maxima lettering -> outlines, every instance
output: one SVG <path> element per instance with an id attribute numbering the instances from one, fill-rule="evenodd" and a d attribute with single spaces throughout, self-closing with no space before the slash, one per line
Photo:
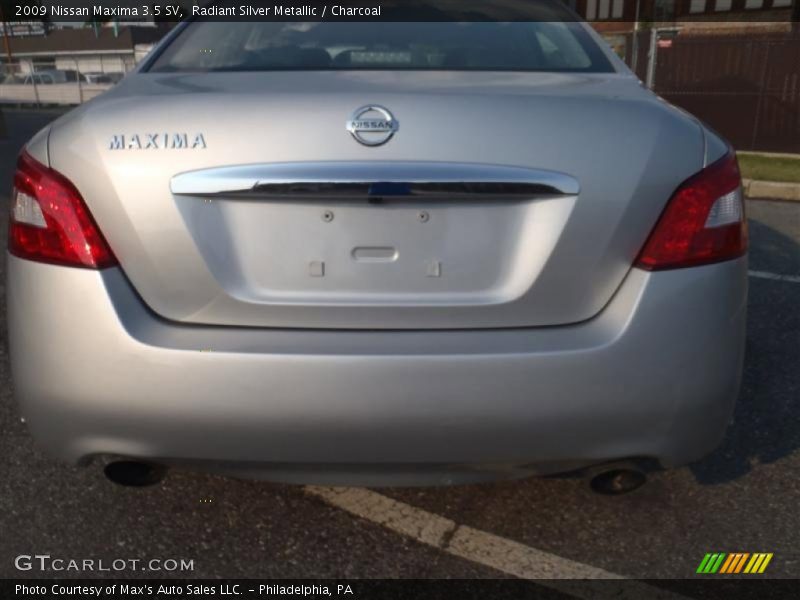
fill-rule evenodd
<path id="1" fill-rule="evenodd" d="M 203 133 L 192 134 L 184 133 L 158 133 L 113 134 L 109 142 L 109 150 L 142 150 L 205 149 L 207 146 Z"/>

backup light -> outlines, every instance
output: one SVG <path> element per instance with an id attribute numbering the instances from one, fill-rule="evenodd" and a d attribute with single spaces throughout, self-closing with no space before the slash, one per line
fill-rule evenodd
<path id="1" fill-rule="evenodd" d="M 19 223 L 22 223 L 41 228 L 46 228 L 47 226 L 44 216 L 38 203 L 34 197 L 19 191 L 15 189 L 12 204 L 13 220 Z"/>
<path id="2" fill-rule="evenodd" d="M 736 190 L 718 198 L 712 206 L 705 224 L 705 228 L 710 228 L 719 227 L 739 222 L 742 218 L 743 212 L 743 201 L 741 187 Z"/>

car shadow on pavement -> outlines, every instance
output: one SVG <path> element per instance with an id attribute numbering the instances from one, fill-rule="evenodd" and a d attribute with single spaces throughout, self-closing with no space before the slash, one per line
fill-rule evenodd
<path id="1" fill-rule="evenodd" d="M 720 447 L 706 458 L 689 467 L 699 484 L 711 485 L 729 482 L 745 475 L 758 465 L 772 463 L 800 449 L 800 356 L 800 283 L 750 277 L 749 285 L 747 343 L 741 392 L 735 408 L 734 418 Z M 790 275 L 800 275 L 800 245 L 794 240 L 757 221 L 750 219 L 750 231 L 754 249 L 750 257 L 750 269 Z M 797 214 L 800 219 L 800 205 L 796 205 Z"/>

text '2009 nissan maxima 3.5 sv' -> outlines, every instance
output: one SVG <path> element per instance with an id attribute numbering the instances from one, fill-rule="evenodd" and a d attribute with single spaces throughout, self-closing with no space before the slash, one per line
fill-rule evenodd
<path id="1" fill-rule="evenodd" d="M 308 23 L 191 21 L 178 27 L 137 70 L 109 92 L 62 117 L 32 139 L 19 158 L 13 191 L 8 262 L 9 325 L 15 394 L 32 433 L 55 456 L 77 463 L 96 456 L 190 465 L 273 480 L 343 484 L 437 484 L 563 471 L 622 460 L 644 458 L 670 467 L 699 459 L 719 444 L 733 411 L 743 360 L 746 293 L 746 232 L 739 170 L 732 150 L 716 133 L 651 94 L 584 23 L 554 22 Z"/>

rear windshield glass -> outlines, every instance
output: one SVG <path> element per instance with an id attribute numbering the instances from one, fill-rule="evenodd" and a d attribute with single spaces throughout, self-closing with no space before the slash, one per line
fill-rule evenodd
<path id="1" fill-rule="evenodd" d="M 202 71 L 343 70 L 449 70 L 612 72 L 612 66 L 585 30 L 577 22 L 463 22 L 409 23 L 387 22 L 356 23 L 330 22 L 244 22 L 194 21 L 160 55 L 149 68 L 153 72 Z"/>

